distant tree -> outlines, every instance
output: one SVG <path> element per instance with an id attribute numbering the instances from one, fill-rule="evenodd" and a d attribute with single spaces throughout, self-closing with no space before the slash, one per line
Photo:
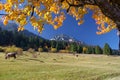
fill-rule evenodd
<path id="1" fill-rule="evenodd" d="M 95 53 L 98 54 L 102 54 L 103 53 L 102 49 L 98 46 L 96 46 L 95 49 Z"/>
<path id="2" fill-rule="evenodd" d="M 112 50 L 112 55 L 120 55 L 120 54 L 119 50 Z"/>
<path id="3" fill-rule="evenodd" d="M 46 40 L 42 39 L 39 39 L 39 47 L 43 48 L 43 52 L 44 50 L 45 43 L 44 45 L 45 42 L 46 44 Z"/>
<path id="4" fill-rule="evenodd" d="M 58 52 L 61 48 L 61 45 L 59 41 L 56 43 L 56 48 Z"/>
<path id="5" fill-rule="evenodd" d="M 83 47 L 83 53 L 86 53 L 87 51 L 87 47 Z"/>
<path id="6" fill-rule="evenodd" d="M 42 47 L 46 46 L 43 44 L 47 42 L 47 46 L 51 45 L 50 44 L 49 45 L 50 41 L 47 41 L 43 39 L 36 36 L 27 36 L 23 34 L 16 31 L 12 32 L 13 31 L 1 30 L 0 31 L 0 45 L 2 46 L 15 45 L 17 47 L 24 48 L 22 49 L 26 50 L 30 48 L 34 48 L 36 50 L 40 47 L 44 48 Z"/>
<path id="7" fill-rule="evenodd" d="M 49 48 L 45 40 L 44 42 L 43 51 L 46 52 L 50 51 L 49 50 Z"/>
<path id="8" fill-rule="evenodd" d="M 67 45 L 68 44 L 64 41 L 61 41 L 62 50 L 63 49 L 65 49 Z"/>
<path id="9" fill-rule="evenodd" d="M 0 26 L 0 31 L 2 31 L 1 27 Z"/>
<path id="10" fill-rule="evenodd" d="M 77 44 L 75 43 L 71 43 L 70 47 L 70 51 L 73 52 L 77 52 Z"/>
<path id="11" fill-rule="evenodd" d="M 54 48 L 56 47 L 56 41 L 52 40 L 51 40 L 50 44 L 51 42 L 51 47 Z"/>
<path id="12" fill-rule="evenodd" d="M 92 54 L 95 54 L 95 47 L 92 47 Z"/>
<path id="13" fill-rule="evenodd" d="M 83 49 L 82 50 L 82 46 L 78 45 L 77 48 L 77 53 L 82 53 Z"/>
<path id="14" fill-rule="evenodd" d="M 87 50 L 86 53 L 88 54 L 92 54 L 92 47 L 90 45 L 88 48 L 87 46 Z"/>
<path id="15" fill-rule="evenodd" d="M 103 54 L 111 55 L 112 54 L 112 50 L 109 45 L 110 44 L 105 43 L 103 50 Z"/>
<path id="16" fill-rule="evenodd" d="M 44 40 L 48 48 L 52 47 L 51 46 L 51 41 L 49 40 Z"/>
<path id="17" fill-rule="evenodd" d="M 39 39 L 39 37 L 37 35 L 34 39 L 34 43 L 36 47 L 36 49 L 38 49 L 40 44 Z"/>

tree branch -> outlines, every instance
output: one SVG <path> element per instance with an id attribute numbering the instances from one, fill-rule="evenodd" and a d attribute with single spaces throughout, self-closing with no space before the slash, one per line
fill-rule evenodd
<path id="1" fill-rule="evenodd" d="M 69 2 L 70 1 L 66 0 L 67 2 L 70 6 L 79 7 L 86 5 L 97 5 L 101 10 L 103 14 L 113 20 L 117 25 L 118 30 L 120 30 L 120 0 L 79 0 L 80 3 L 82 3 L 77 5 L 69 3 Z M 65 0 L 61 0 L 63 1 Z"/>
<path id="2" fill-rule="evenodd" d="M 74 6 L 75 7 L 83 7 L 83 3 L 79 4 L 77 4 L 77 5 L 73 3 L 74 4 L 69 3 L 69 1 L 67 0 L 66 1 L 69 5 L 70 7 Z"/>
<path id="3" fill-rule="evenodd" d="M 9 15 L 7 14 L 0 14 L 1 15 Z"/>
<path id="4" fill-rule="evenodd" d="M 31 17 L 33 16 L 34 12 L 34 10 L 35 6 L 32 6 L 32 10 Z"/>
<path id="5" fill-rule="evenodd" d="M 112 4 L 109 4 L 111 3 L 107 0 L 97 0 L 97 4 L 101 10 L 103 14 L 113 20 L 117 25 L 118 30 L 120 30 L 120 10 L 119 6 L 115 6 L 117 5 L 118 5 L 118 4 L 113 2 Z M 113 3 L 115 4 L 113 6 Z"/>

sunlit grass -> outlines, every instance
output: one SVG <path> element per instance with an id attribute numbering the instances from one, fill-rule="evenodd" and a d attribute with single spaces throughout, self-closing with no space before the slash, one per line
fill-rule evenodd
<path id="1" fill-rule="evenodd" d="M 7 60 L 4 59 L 4 54 L 1 53 L 0 56 L 0 80 L 118 80 L 120 77 L 120 57 L 101 55 L 91 55 L 81 54 L 77 57 L 71 54 L 67 54 L 59 53 L 61 54 L 55 53 L 42 53 L 35 58 L 33 58 L 31 54 L 25 51 L 23 56 L 16 57 L 18 58 L 15 60 L 11 58 L 9 61 L 9 59 Z"/>

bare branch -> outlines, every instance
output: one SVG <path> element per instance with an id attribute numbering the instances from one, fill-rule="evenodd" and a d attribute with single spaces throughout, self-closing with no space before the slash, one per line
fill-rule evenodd
<path id="1" fill-rule="evenodd" d="M 0 14 L 1 15 L 9 15 L 7 14 Z"/>
<path id="2" fill-rule="evenodd" d="M 33 16 L 34 12 L 34 10 L 35 6 L 32 6 L 32 10 L 31 17 Z"/>

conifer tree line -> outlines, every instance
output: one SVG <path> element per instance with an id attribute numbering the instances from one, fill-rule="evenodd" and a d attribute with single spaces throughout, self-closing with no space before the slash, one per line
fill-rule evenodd
<path id="1" fill-rule="evenodd" d="M 37 36 L 25 36 L 25 35 L 20 33 L 16 31 L 15 32 L 9 31 L 4 30 L 4 31 L 0 29 L 0 46 L 10 46 L 14 45 L 23 49 L 24 50 L 29 50 L 27 49 L 32 48 L 36 50 L 37 51 L 38 49 L 45 52 L 56 52 L 71 53 L 77 53 L 92 54 L 105 54 L 107 55 L 118 54 L 117 51 L 114 50 L 114 52 L 111 48 L 107 43 L 104 45 L 103 49 L 99 46 L 89 46 L 77 43 L 78 42 L 70 42 L 60 41 L 56 41 L 52 40 L 52 41 L 41 38 Z"/>

